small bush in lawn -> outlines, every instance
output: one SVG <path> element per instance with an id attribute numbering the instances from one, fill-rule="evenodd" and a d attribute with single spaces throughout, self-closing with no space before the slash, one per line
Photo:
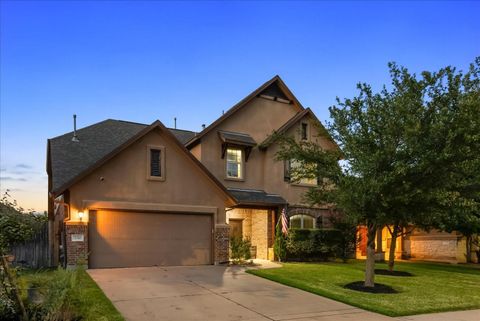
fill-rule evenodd
<path id="1" fill-rule="evenodd" d="M 250 249 L 251 247 L 251 243 L 249 239 L 243 239 L 240 237 L 236 236 L 232 236 L 230 239 L 230 255 L 233 262 L 237 264 L 245 260 L 249 260 L 251 257 Z"/>

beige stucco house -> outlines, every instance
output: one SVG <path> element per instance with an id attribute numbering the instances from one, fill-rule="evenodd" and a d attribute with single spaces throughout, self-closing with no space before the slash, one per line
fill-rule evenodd
<path id="1" fill-rule="evenodd" d="M 287 164 L 274 158 L 279 146 L 270 137 L 273 132 L 281 132 L 314 142 L 325 148 L 337 148 L 334 142 L 321 131 L 322 125 L 310 109 L 304 108 L 280 78 L 275 76 L 250 94 L 199 133 L 183 130 L 166 128 L 159 120 L 149 125 L 109 119 L 47 141 L 47 170 L 49 178 L 49 210 L 51 243 L 54 264 L 74 265 L 82 261 L 92 268 L 167 265 L 213 264 L 227 261 L 229 253 L 229 236 L 236 235 L 250 239 L 255 258 L 273 259 L 273 244 L 275 224 L 280 210 L 286 206 L 293 225 L 308 228 L 320 227 L 329 212 L 328 208 L 308 207 L 301 197 L 317 180 L 290 181 Z"/>
<path id="2" fill-rule="evenodd" d="M 291 180 L 289 173 L 294 163 L 275 160 L 279 148 L 271 133 L 284 133 L 302 140 L 313 142 L 326 149 L 338 149 L 310 108 L 304 108 L 279 77 L 275 76 L 254 91 L 200 132 L 167 128 L 158 120 L 149 125 L 109 119 L 48 140 L 47 159 L 50 241 L 53 265 L 63 264 L 68 266 L 83 263 L 92 268 L 167 265 L 191 265 L 223 263 L 229 260 L 229 237 L 238 236 L 251 239 L 253 256 L 260 259 L 273 259 L 274 230 L 280 211 L 286 207 L 291 228 L 318 228 L 327 225 L 331 210 L 326 207 L 311 207 L 304 203 L 303 194 L 317 183 L 315 179 Z M 456 235 L 443 233 L 431 234 L 415 231 L 412 235 L 398 240 L 396 256 L 424 259 L 458 259 L 461 239 Z M 385 229 L 378 232 L 377 249 L 381 254 L 389 249 L 388 234 Z M 365 253 L 361 242 L 356 253 L 360 259 Z"/>

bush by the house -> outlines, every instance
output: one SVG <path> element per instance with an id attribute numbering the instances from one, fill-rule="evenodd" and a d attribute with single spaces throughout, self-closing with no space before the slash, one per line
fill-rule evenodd
<path id="1" fill-rule="evenodd" d="M 249 260 L 251 258 L 251 254 L 250 250 L 251 246 L 251 243 L 249 239 L 243 239 L 240 237 L 236 236 L 232 236 L 230 239 L 230 249 L 231 253 L 230 256 L 233 262 L 235 263 L 239 263 L 245 260 Z"/>
<path id="2" fill-rule="evenodd" d="M 290 229 L 286 242 L 286 256 L 288 261 L 323 261 L 332 258 L 339 258 L 346 259 L 350 254 L 349 252 L 351 247 L 343 232 L 337 229 Z"/>

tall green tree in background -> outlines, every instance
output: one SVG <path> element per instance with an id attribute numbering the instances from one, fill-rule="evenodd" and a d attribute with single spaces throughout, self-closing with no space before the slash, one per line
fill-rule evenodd
<path id="1" fill-rule="evenodd" d="M 365 275 L 365 286 L 374 287 L 375 245 L 376 232 L 380 227 L 389 226 L 392 236 L 389 266 L 393 270 L 396 239 L 411 225 L 427 229 L 452 227 L 456 223 L 465 221 L 468 214 L 478 209 L 478 177 L 472 173 L 479 170 L 478 157 L 480 150 L 480 131 L 479 78 L 480 58 L 476 58 L 467 73 L 458 72 L 449 66 L 433 73 L 424 71 L 420 77 L 393 63 L 388 64 L 392 81 L 390 88 L 385 87 L 378 93 L 374 93 L 370 85 L 362 83 L 357 85 L 360 94 L 351 99 L 337 100 L 337 104 L 330 108 L 331 121 L 328 131 L 340 148 L 344 162 L 343 169 L 338 165 L 339 151 L 324 150 L 312 143 L 298 142 L 293 137 L 281 137 L 281 148 L 277 155 L 278 159 L 289 160 L 294 159 L 302 165 L 293 169 L 292 177 L 322 177 L 319 185 L 309 190 L 304 197 L 312 204 L 332 204 L 345 215 L 367 228 L 367 255 Z M 308 164 L 318 164 L 315 169 Z"/>

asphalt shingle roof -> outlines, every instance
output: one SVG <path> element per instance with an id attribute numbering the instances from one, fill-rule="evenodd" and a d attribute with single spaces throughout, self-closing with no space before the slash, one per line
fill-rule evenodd
<path id="1" fill-rule="evenodd" d="M 106 120 L 78 130 L 77 131 L 78 142 L 72 142 L 73 131 L 60 136 L 50 139 L 50 150 L 52 177 L 52 190 L 55 191 L 91 167 L 103 158 L 112 152 L 149 125 L 143 124 L 111 119 Z M 169 129 L 180 142 L 184 144 L 195 136 L 194 132 L 183 130 Z"/>
<path id="2" fill-rule="evenodd" d="M 277 194 L 270 194 L 262 190 L 245 189 L 227 188 L 228 192 L 237 200 L 240 205 L 282 205 L 288 203 L 284 198 Z"/>

